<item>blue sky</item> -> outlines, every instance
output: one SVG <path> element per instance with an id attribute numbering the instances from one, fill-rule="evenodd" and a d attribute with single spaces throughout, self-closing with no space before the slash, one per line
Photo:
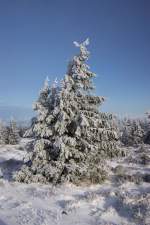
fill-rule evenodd
<path id="1" fill-rule="evenodd" d="M 66 71 L 68 60 L 78 51 L 72 44 L 73 40 L 81 41 L 89 36 L 91 42 L 89 48 L 91 55 L 89 62 L 92 71 L 97 74 L 97 78 L 95 79 L 96 93 L 107 97 L 107 100 L 102 109 L 110 112 L 125 113 L 139 115 L 143 113 L 150 108 L 150 0 L 12 0 L 0 0 L 0 105 L 16 105 L 22 107 L 32 107 L 32 103 L 36 99 L 44 79 L 48 75 L 51 81 L 56 77 L 62 78 Z"/>

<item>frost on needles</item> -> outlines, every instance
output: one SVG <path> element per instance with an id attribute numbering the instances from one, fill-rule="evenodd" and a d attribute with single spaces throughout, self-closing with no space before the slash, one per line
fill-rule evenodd
<path id="1" fill-rule="evenodd" d="M 67 73 L 61 83 L 54 82 L 50 87 L 47 79 L 41 91 L 38 99 L 34 106 L 34 110 L 37 111 L 37 117 L 32 129 L 35 135 L 34 148 L 32 152 L 28 156 L 22 168 L 15 176 L 16 181 L 28 183 L 33 182 L 47 183 L 51 182 L 54 184 L 60 183 L 68 181 L 77 184 L 81 182 L 99 183 L 104 180 L 107 174 L 106 172 L 105 159 L 107 157 L 115 157 L 119 152 L 117 145 L 118 136 L 113 122 L 113 118 L 111 114 L 99 112 L 99 108 L 104 101 L 104 97 L 96 96 L 93 93 L 93 86 L 92 79 L 95 75 L 86 63 L 89 57 L 89 52 L 86 48 L 89 43 L 88 39 L 80 44 L 74 41 L 74 45 L 80 49 L 79 54 L 73 57 L 68 66 Z"/>

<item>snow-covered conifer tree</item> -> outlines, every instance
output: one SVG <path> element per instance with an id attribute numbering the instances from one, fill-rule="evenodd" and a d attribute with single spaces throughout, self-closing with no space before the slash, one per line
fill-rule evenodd
<path id="1" fill-rule="evenodd" d="M 4 135 L 4 129 L 5 129 L 4 125 L 2 121 L 0 121 L 0 144 L 5 144 Z"/>
<path id="2" fill-rule="evenodd" d="M 80 49 L 80 53 L 76 56 L 75 55 L 69 64 L 67 73 L 61 83 L 61 87 L 59 89 L 55 84 L 50 88 L 47 83 L 45 85 L 41 92 L 38 100 L 35 105 L 35 108 L 38 112 L 37 121 L 34 126 L 34 130 L 37 135 L 32 156 L 29 164 L 25 165 L 16 177 L 17 180 L 23 182 L 42 182 L 46 183 L 49 182 L 58 183 L 68 180 L 74 183 L 78 183 L 81 181 L 99 182 L 103 180 L 106 174 L 104 168 L 104 157 L 112 157 L 118 154 L 119 151 L 117 145 L 118 136 L 113 124 L 113 118 L 111 114 L 103 113 L 99 112 L 99 107 L 104 101 L 104 97 L 96 96 L 92 92 L 94 88 L 93 86 L 92 79 L 96 75 L 90 71 L 89 67 L 86 63 L 89 57 L 89 53 L 86 46 L 90 43 L 88 39 L 86 41 L 80 44 L 76 42 L 73 43 Z"/>
<path id="3" fill-rule="evenodd" d="M 13 118 L 10 122 L 8 129 L 7 127 L 9 135 L 8 140 L 9 140 L 9 144 L 15 145 L 16 143 L 17 145 L 20 139 L 19 133 L 19 129 L 18 128 L 15 120 Z"/>
<path id="4" fill-rule="evenodd" d="M 125 119 L 123 130 L 122 137 L 121 137 L 123 144 L 127 145 L 128 146 L 132 146 L 137 145 L 143 143 L 144 133 L 144 132 L 143 128 L 142 128 L 139 120 L 137 119 L 127 119 L 126 121 Z"/>
<path id="5" fill-rule="evenodd" d="M 134 141 L 135 145 L 142 144 L 143 143 L 144 131 L 141 126 L 140 123 L 140 121 L 138 120 L 134 120 L 133 123 L 133 131 Z"/>
<path id="6" fill-rule="evenodd" d="M 11 120 L 9 125 L 7 125 L 2 122 L 0 122 L 0 144 L 17 144 L 19 142 L 20 138 L 19 133 L 19 129 L 18 129 L 15 121 L 13 120 Z"/>
<path id="7" fill-rule="evenodd" d="M 149 111 L 145 114 L 147 115 L 146 126 L 146 133 L 144 141 L 146 144 L 150 144 L 150 111 Z"/>

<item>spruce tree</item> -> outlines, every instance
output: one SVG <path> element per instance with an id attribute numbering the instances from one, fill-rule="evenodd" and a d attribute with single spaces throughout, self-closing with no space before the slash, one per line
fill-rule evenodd
<path id="1" fill-rule="evenodd" d="M 150 144 L 150 111 L 149 111 L 145 114 L 147 115 L 146 126 L 145 125 L 146 129 L 144 130 L 146 130 L 146 134 L 144 140 L 145 145 L 146 144 Z"/>
<path id="2" fill-rule="evenodd" d="M 99 111 L 99 108 L 104 101 L 104 97 L 97 96 L 93 94 L 93 86 L 92 79 L 95 75 L 86 63 L 89 57 L 89 52 L 86 47 L 89 43 L 88 38 L 86 41 L 80 44 L 76 42 L 73 43 L 80 49 L 80 53 L 73 57 L 72 61 L 69 64 L 67 73 L 61 83 L 61 88 L 54 85 L 51 87 L 46 83 L 40 94 L 39 98 L 35 105 L 35 108 L 38 112 L 37 121 L 35 124 L 33 129 L 36 134 L 34 149 L 29 161 L 23 167 L 16 176 L 16 180 L 23 182 L 42 182 L 46 183 L 49 182 L 58 183 L 68 180 L 74 183 L 78 183 L 84 181 L 88 181 L 96 183 L 100 182 L 105 178 L 106 174 L 104 167 L 104 157 L 112 157 L 119 154 L 117 146 L 118 135 L 113 125 L 113 118 L 111 114 L 103 113 Z"/>
<path id="3" fill-rule="evenodd" d="M 125 119 L 124 126 L 122 136 L 121 138 L 124 145 L 129 146 L 137 146 L 138 144 L 142 144 L 144 139 L 144 131 L 139 120 L 137 119 L 127 119 L 126 121 Z"/>
<path id="4" fill-rule="evenodd" d="M 15 121 L 13 120 L 12 119 L 8 125 L 7 125 L 1 122 L 0 123 L 0 144 L 11 144 L 13 145 L 18 144 L 19 140 L 20 140 L 19 131 L 18 127 L 17 126 Z"/>
<path id="5" fill-rule="evenodd" d="M 10 127 L 7 125 L 8 126 L 4 126 L 3 133 L 3 140 L 4 144 L 10 144 L 9 135 L 10 131 Z"/>
<path id="6" fill-rule="evenodd" d="M 0 121 L 0 142 L 1 146 L 3 144 L 5 144 L 4 137 L 4 125 L 2 121 Z"/>
<path id="7" fill-rule="evenodd" d="M 20 138 L 19 134 L 19 130 L 17 126 L 16 121 L 13 119 L 11 119 L 8 129 L 8 136 L 9 144 L 14 145 L 19 143 Z"/>

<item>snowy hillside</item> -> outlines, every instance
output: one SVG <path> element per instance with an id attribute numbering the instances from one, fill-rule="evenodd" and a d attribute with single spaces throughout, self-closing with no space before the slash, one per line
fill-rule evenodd
<path id="1" fill-rule="evenodd" d="M 127 155 L 125 159 L 110 161 L 111 169 L 110 179 L 101 185 L 94 185 L 89 187 L 85 186 L 79 187 L 69 184 L 53 187 L 52 185 L 30 184 L 21 184 L 12 181 L 12 174 L 21 166 L 23 157 L 26 153 L 25 148 L 26 140 L 22 140 L 20 146 L 0 146 L 0 225 L 64 225 L 89 225 L 87 224 L 96 225 L 146 225 L 150 224 L 150 168 L 148 155 L 150 150 L 149 146 L 144 146 L 147 157 L 144 163 L 140 161 L 141 153 L 141 149 L 136 149 L 130 148 L 126 149 Z"/>

